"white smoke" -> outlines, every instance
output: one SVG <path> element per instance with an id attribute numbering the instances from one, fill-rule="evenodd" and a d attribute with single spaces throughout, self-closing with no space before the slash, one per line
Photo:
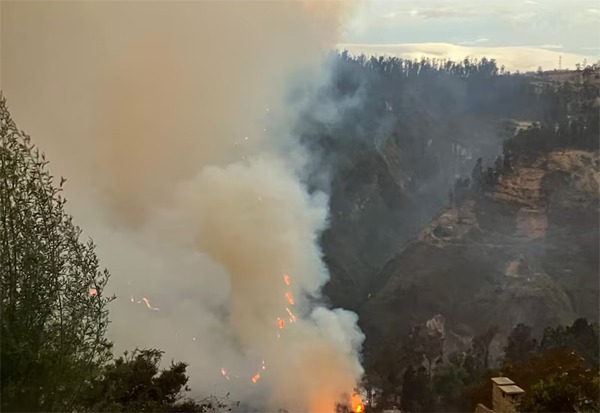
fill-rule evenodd
<path id="1" fill-rule="evenodd" d="M 354 313 L 315 305 L 328 275 L 319 255 L 318 238 L 327 222 L 327 197 L 323 194 L 309 195 L 298 178 L 305 161 L 302 151 L 290 142 L 288 125 L 270 117 L 277 133 L 265 130 L 268 115 L 287 112 L 281 107 L 286 81 L 295 71 L 315 65 L 336 39 L 346 9 L 337 2 L 2 2 L 1 18 L 2 86 L 17 122 L 48 154 L 53 172 L 70 178 L 66 194 L 76 221 L 97 242 L 100 258 L 113 274 L 109 287 L 118 297 L 111 309 L 110 335 L 119 351 L 139 346 L 165 349 L 168 357 L 190 363 L 191 384 L 196 395 L 231 392 L 234 398 L 265 408 L 287 408 L 293 411 L 331 412 L 342 393 L 350 393 L 362 371 L 358 357 L 363 338 Z M 255 385 L 250 378 L 260 373 L 260 380 Z M 284 274 L 290 275 L 290 286 L 285 283 Z"/>

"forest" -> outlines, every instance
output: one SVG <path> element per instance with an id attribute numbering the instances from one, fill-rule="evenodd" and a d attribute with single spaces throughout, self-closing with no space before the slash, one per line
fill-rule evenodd
<path id="1" fill-rule="evenodd" d="M 369 336 L 369 326 L 381 321 L 361 311 L 372 295 L 385 288 L 387 276 L 382 270 L 442 208 L 473 198 L 482 198 L 514 169 L 552 152 L 574 150 L 597 153 L 599 141 L 599 68 L 592 66 L 570 73 L 571 81 L 554 81 L 552 73 L 509 73 L 492 60 L 443 61 L 353 57 L 344 52 L 329 56 L 330 82 L 307 100 L 300 83 L 289 91 L 289 103 L 301 113 L 294 126 L 296 136 L 311 155 L 312 165 L 304 178 L 309 189 L 330 191 L 331 224 L 321 238 L 324 260 L 332 276 L 325 292 L 328 303 L 357 311 L 366 324 L 365 373 L 359 390 L 366 395 L 365 412 L 395 408 L 408 412 L 473 411 L 478 402 L 491 406 L 491 376 L 508 376 L 526 391 L 518 409 L 539 412 L 600 411 L 599 319 L 589 319 L 589 306 L 566 317 L 563 322 L 544 325 L 478 325 L 464 350 L 445 351 L 446 332 L 427 321 L 432 315 L 419 314 L 395 326 L 394 337 Z M 2 411 L 206 412 L 236 410 L 235 396 L 213 394 L 201 399 L 190 398 L 186 369 L 193 360 L 173 361 L 165 368 L 162 349 L 135 349 L 116 355 L 107 334 L 112 299 L 104 290 L 111 277 L 96 255 L 94 241 L 83 239 L 81 230 L 65 208 L 66 199 L 61 194 L 65 179 L 52 177 L 52 161 L 36 148 L 35 139 L 19 129 L 9 114 L 10 101 L 0 98 L 0 201 L 1 363 L 0 394 Z M 499 356 L 491 349 L 492 341 L 501 337 L 504 343 Z M 319 171 L 328 170 L 332 179 L 323 183 Z M 455 315 L 452 323 L 471 323 Z"/>

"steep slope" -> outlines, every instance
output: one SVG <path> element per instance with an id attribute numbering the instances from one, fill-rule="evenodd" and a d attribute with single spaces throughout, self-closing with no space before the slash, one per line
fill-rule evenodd
<path id="1" fill-rule="evenodd" d="M 391 58 L 352 58 L 343 53 L 330 61 L 331 80 L 318 91 L 300 87 L 292 95 L 299 114 L 295 131 L 310 154 L 311 164 L 306 169 L 306 183 L 313 189 L 330 193 L 330 223 L 321 240 L 324 259 L 332 276 L 324 292 L 333 305 L 357 310 L 387 277 L 380 269 L 446 205 L 449 191 L 457 177 L 470 173 L 477 158 L 490 162 L 503 152 L 515 154 L 564 147 L 597 149 L 597 109 L 592 108 L 599 88 L 582 73 L 547 73 L 531 75 L 506 75 L 494 63 L 483 58 L 481 62 L 408 61 Z M 524 210 L 520 219 L 531 220 Z"/>
<path id="2" fill-rule="evenodd" d="M 367 334 L 367 358 L 378 350 L 385 341 L 406 333 L 411 324 L 424 322 L 436 314 L 443 314 L 450 329 L 460 324 L 463 330 L 475 334 L 494 324 L 506 329 L 521 321 L 537 328 L 558 322 L 567 323 L 579 316 L 597 320 L 599 257 L 598 215 L 599 161 L 598 153 L 574 150 L 552 152 L 537 156 L 533 161 L 520 161 L 488 188 L 470 191 L 466 199 L 440 213 L 420 233 L 418 238 L 387 263 L 376 279 L 382 280 L 381 287 L 372 284 L 371 297 L 360 309 L 361 326 Z"/>
<path id="3" fill-rule="evenodd" d="M 335 305 L 355 310 L 367 299 L 369 287 L 380 282 L 377 276 L 385 264 L 443 207 L 447 200 L 447 192 L 456 178 L 470 172 L 475 157 L 493 158 L 502 152 L 502 141 L 511 135 L 511 131 L 505 130 L 507 121 L 491 116 L 472 116 L 462 113 L 437 125 L 435 117 L 429 114 L 420 122 L 418 130 L 407 131 L 400 120 L 394 119 L 394 126 L 378 139 L 331 142 L 320 150 L 326 153 L 323 163 L 331 168 L 330 226 L 323 235 L 322 244 L 324 257 L 332 276 L 324 291 Z"/>

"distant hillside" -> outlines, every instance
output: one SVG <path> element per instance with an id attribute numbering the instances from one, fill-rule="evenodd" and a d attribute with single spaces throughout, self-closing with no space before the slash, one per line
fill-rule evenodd
<path id="1" fill-rule="evenodd" d="M 387 340 L 407 332 L 411 325 L 425 322 L 436 314 L 444 315 L 450 330 L 460 324 L 463 330 L 479 333 L 491 325 L 497 325 L 506 330 L 521 322 L 540 328 L 558 323 L 570 323 L 579 316 L 598 321 L 599 286 L 598 188 L 600 181 L 598 153 L 574 150 L 566 150 L 540 155 L 534 162 L 521 162 L 500 178 L 494 186 L 482 192 L 472 191 L 465 200 L 444 210 L 423 229 L 416 240 L 386 264 L 378 278 L 385 279 L 384 283 L 360 309 L 360 318 L 368 339 L 367 348 L 374 351 Z"/>
<path id="2" fill-rule="evenodd" d="M 332 57 L 332 82 L 305 101 L 296 131 L 315 160 L 307 172 L 307 184 L 314 189 L 325 189 L 330 195 L 330 224 L 321 241 L 325 261 L 332 276 L 324 291 L 331 304 L 358 311 L 368 338 L 365 351 L 372 354 L 389 335 L 404 334 L 412 323 L 421 323 L 439 313 L 444 315 L 450 329 L 460 324 L 466 335 L 476 333 L 493 321 L 504 327 L 522 319 L 535 327 L 580 316 L 596 319 L 598 259 L 597 175 L 600 97 L 596 67 L 578 71 L 507 75 L 492 61 L 405 60 L 396 58 L 353 57 L 343 54 Z M 480 157 L 480 182 L 471 182 Z M 511 172 L 498 176 L 506 161 Z"/>
<path id="3" fill-rule="evenodd" d="M 448 203 L 448 191 L 458 177 L 468 175 L 479 157 L 488 165 L 505 150 L 523 154 L 560 147 L 597 148 L 597 135 L 591 128 L 598 123 L 594 101 L 598 96 L 598 88 L 588 79 L 571 72 L 573 81 L 556 81 L 548 76 L 528 75 L 502 75 L 494 61 L 464 62 L 363 58 L 354 58 L 344 54 L 333 57 L 331 84 L 310 98 L 297 126 L 297 131 L 316 160 L 309 171 L 308 185 L 320 188 L 324 174 L 330 179 L 325 189 L 330 193 L 330 226 L 322 237 L 324 257 L 332 276 L 325 295 L 336 305 L 352 309 L 358 309 L 380 282 L 381 268 Z"/>

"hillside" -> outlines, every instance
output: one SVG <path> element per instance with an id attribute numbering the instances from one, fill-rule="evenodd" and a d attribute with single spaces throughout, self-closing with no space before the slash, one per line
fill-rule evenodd
<path id="1" fill-rule="evenodd" d="M 517 323 L 525 323 L 539 329 L 547 325 L 572 322 L 578 315 L 597 321 L 599 257 L 598 217 L 599 153 L 577 150 L 559 150 L 537 156 L 534 160 L 520 161 L 502 174 L 492 187 L 469 190 L 465 198 L 445 209 L 421 230 L 417 238 L 387 263 L 376 279 L 384 280 L 378 289 L 370 291 L 371 297 L 360 309 L 360 318 L 367 337 L 367 359 L 385 342 L 406 333 L 411 325 L 423 323 L 437 314 L 443 314 L 448 328 L 458 330 L 465 335 L 474 335 L 495 324 L 506 332 Z"/>
<path id="2" fill-rule="evenodd" d="M 330 194 L 330 224 L 321 241 L 325 261 L 332 276 L 324 292 L 333 305 L 356 310 L 387 280 L 387 273 L 381 270 L 448 204 L 448 192 L 460 177 L 469 176 L 477 158 L 482 158 L 486 168 L 504 151 L 517 157 L 564 148 L 576 148 L 595 151 L 598 145 L 597 68 L 578 72 L 548 72 L 541 74 L 507 75 L 497 68 L 495 62 L 484 60 L 480 62 L 408 61 L 399 59 L 353 58 L 343 54 L 334 58 L 332 84 L 310 98 L 299 123 L 298 134 L 312 153 L 314 162 L 309 172 L 308 185 L 322 189 L 323 176 L 329 181 L 324 190 Z"/>

